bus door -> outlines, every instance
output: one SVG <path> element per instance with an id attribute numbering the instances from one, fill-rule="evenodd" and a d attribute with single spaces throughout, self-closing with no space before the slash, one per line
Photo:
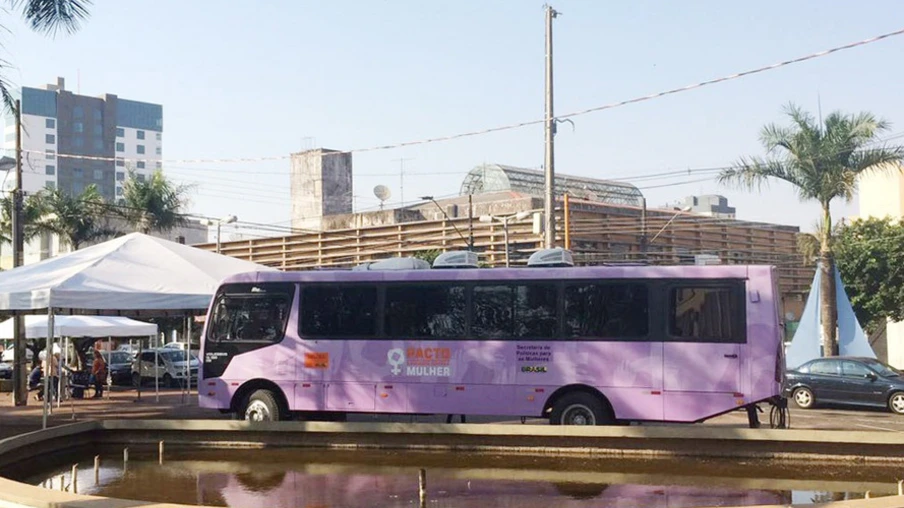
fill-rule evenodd
<path id="1" fill-rule="evenodd" d="M 366 345 L 374 339 L 376 334 L 376 321 L 377 289 L 375 285 L 310 284 L 302 286 L 300 304 L 298 309 L 300 337 L 297 353 L 301 372 L 296 388 L 296 400 L 299 410 L 360 411 L 371 411 L 375 409 L 376 386 L 372 372 L 368 372 L 362 352 Z"/>
<path id="2" fill-rule="evenodd" d="M 741 367 L 744 363 L 742 344 L 746 341 L 746 322 L 744 308 L 744 281 L 689 281 L 669 285 L 666 289 L 666 340 L 663 346 L 665 420 L 694 420 L 730 409 L 741 390 Z"/>

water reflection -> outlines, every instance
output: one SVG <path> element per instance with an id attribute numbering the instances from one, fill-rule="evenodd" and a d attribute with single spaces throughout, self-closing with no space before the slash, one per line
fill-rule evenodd
<path id="1" fill-rule="evenodd" d="M 326 507 L 341 508 L 418 506 L 418 469 L 427 469 L 428 506 L 458 508 L 493 506 L 526 508 L 541 507 L 657 507 L 736 506 L 819 502 L 824 500 L 861 498 L 867 490 L 878 496 L 895 492 L 894 469 L 816 465 L 808 467 L 737 461 L 637 460 L 610 458 L 584 459 L 543 459 L 516 457 L 403 453 L 337 452 L 286 449 L 259 451 L 174 451 L 163 467 L 149 457 L 134 457 L 127 471 L 107 460 L 95 485 L 93 468 L 84 467 L 79 470 L 80 493 L 149 501 L 216 506 L 294 508 Z M 70 467 L 63 466 L 23 480 L 36 484 L 68 473 Z M 80 457 L 83 464 L 92 463 L 85 457 Z"/>

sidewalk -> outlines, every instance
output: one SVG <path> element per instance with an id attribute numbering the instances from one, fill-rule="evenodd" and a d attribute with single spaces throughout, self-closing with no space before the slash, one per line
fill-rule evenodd
<path id="1" fill-rule="evenodd" d="M 76 399 L 64 401 L 61 407 L 54 407 L 52 414 L 48 416 L 48 426 L 62 425 L 78 421 L 97 419 L 221 419 L 229 418 L 216 410 L 198 408 L 196 393 L 187 398 L 180 390 L 161 390 L 158 402 L 153 389 L 142 389 L 140 402 L 136 390 L 113 391 L 108 398 L 106 393 L 103 399 Z M 13 407 L 12 393 L 0 393 L 0 439 L 24 432 L 42 429 L 43 402 L 34 400 L 33 395 L 28 401 L 28 406 Z"/>

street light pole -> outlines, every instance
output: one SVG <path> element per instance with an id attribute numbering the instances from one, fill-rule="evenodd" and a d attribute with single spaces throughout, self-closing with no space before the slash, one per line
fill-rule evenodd
<path id="1" fill-rule="evenodd" d="M 207 226 L 216 226 L 216 253 L 221 254 L 221 228 L 222 224 L 229 224 L 237 221 L 237 217 L 234 215 L 228 215 L 220 219 L 200 219 L 199 224 Z"/>
<path id="2" fill-rule="evenodd" d="M 502 223 L 504 238 L 504 250 L 505 266 L 510 268 L 510 257 L 509 234 L 508 229 L 509 221 L 513 219 L 517 221 L 525 218 L 529 216 L 530 212 L 518 212 L 518 213 L 506 216 L 502 216 L 484 215 L 479 217 L 479 221 L 484 223 L 496 221 Z"/>
<path id="3" fill-rule="evenodd" d="M 473 250 L 473 232 L 471 232 L 470 240 L 466 238 L 458 228 L 453 220 L 448 215 L 443 207 L 438 204 L 432 196 L 421 196 L 420 199 L 425 201 L 429 201 L 433 203 L 437 208 L 439 208 L 445 218 L 447 219 L 461 239 L 467 244 L 469 252 Z M 469 197 L 469 204 L 470 202 L 470 195 Z M 471 220 L 469 217 L 469 224 Z M 469 209 L 469 215 L 471 213 Z"/>

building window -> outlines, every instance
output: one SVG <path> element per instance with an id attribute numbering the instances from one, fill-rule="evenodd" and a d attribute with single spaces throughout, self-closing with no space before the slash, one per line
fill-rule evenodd
<path id="1" fill-rule="evenodd" d="M 51 129 L 55 128 L 55 119 L 53 118 L 49 118 L 45 119 L 45 127 L 49 129 Z"/>
<path id="2" fill-rule="evenodd" d="M 145 175 L 143 174 L 137 174 L 136 177 L 138 182 L 144 182 L 145 180 Z"/>
<path id="3" fill-rule="evenodd" d="M 116 159 L 115 161 L 115 165 L 118 167 L 124 167 L 125 165 L 125 161 L 122 159 Z"/>
<path id="4" fill-rule="evenodd" d="M 49 160 L 51 160 L 55 159 L 55 154 L 56 154 L 55 150 L 49 149 L 45 151 L 47 152 L 46 153 L 45 158 Z"/>
<path id="5" fill-rule="evenodd" d="M 124 129 L 122 128 L 116 128 L 116 137 L 124 137 Z"/>
<path id="6" fill-rule="evenodd" d="M 83 118 L 84 114 L 83 108 L 80 106 L 75 106 L 73 109 L 73 117 L 76 118 Z"/>
<path id="7" fill-rule="evenodd" d="M 145 146 L 143 145 L 137 145 L 137 153 L 140 154 L 145 154 Z"/>
<path id="8" fill-rule="evenodd" d="M 161 141 L 162 139 L 162 133 L 158 132 L 156 134 L 156 139 L 157 141 Z"/>
<path id="9" fill-rule="evenodd" d="M 80 168 L 73 168 L 72 171 L 73 177 L 81 178 L 83 175 L 83 170 Z"/>
<path id="10" fill-rule="evenodd" d="M 118 196 L 122 196 L 123 194 L 123 187 L 119 186 L 117 186 L 115 192 L 117 197 Z"/>
<path id="11" fill-rule="evenodd" d="M 158 146 L 155 151 L 157 156 L 162 154 L 162 148 Z"/>
<path id="12" fill-rule="evenodd" d="M 84 124 L 81 122 L 77 121 L 73 123 L 73 131 L 79 133 L 83 132 L 84 130 Z"/>
<path id="13" fill-rule="evenodd" d="M 145 169 L 145 161 L 138 161 L 137 164 L 137 168 L 140 169 Z"/>
<path id="14" fill-rule="evenodd" d="M 136 135 L 137 139 L 142 140 L 146 139 L 145 138 L 145 131 L 141 130 L 137 130 Z"/>
<path id="15" fill-rule="evenodd" d="M 53 134 L 46 134 L 45 137 L 45 142 L 48 144 L 55 144 L 56 142 L 55 135 Z"/>
<path id="16" fill-rule="evenodd" d="M 95 169 L 93 172 L 93 176 L 95 180 L 102 180 L 104 175 L 103 174 L 103 170 L 99 169 Z"/>
<path id="17" fill-rule="evenodd" d="M 115 146 L 116 153 L 117 152 L 124 152 L 125 150 L 124 143 L 118 142 L 117 142 Z"/>
<path id="18" fill-rule="evenodd" d="M 155 168 L 158 169 L 162 169 L 162 162 L 158 161 L 155 164 Z"/>
<path id="19" fill-rule="evenodd" d="M 124 181 L 125 179 L 125 173 L 123 172 L 116 172 L 116 181 Z"/>
<path id="20" fill-rule="evenodd" d="M 55 190 L 56 186 L 56 185 L 54 181 L 47 181 L 45 184 L 45 188 L 49 190 Z"/>
<path id="21" fill-rule="evenodd" d="M 45 168 L 45 174 L 48 175 L 55 175 L 55 169 L 56 169 L 54 165 L 46 165 Z"/>

